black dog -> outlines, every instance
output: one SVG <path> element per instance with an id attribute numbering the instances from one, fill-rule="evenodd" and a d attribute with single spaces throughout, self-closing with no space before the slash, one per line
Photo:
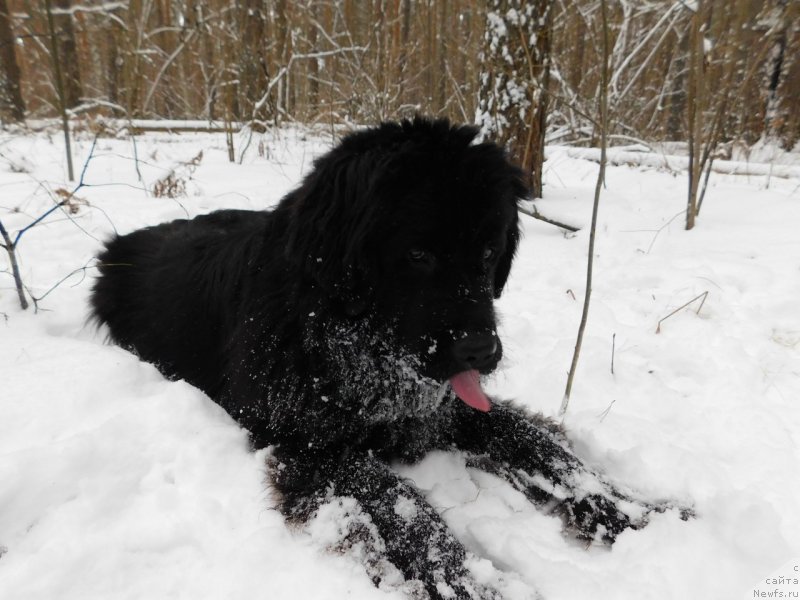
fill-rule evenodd
<path id="1" fill-rule="evenodd" d="M 360 519 L 351 520 L 341 546 L 364 542 L 369 551 L 364 563 L 376 583 L 392 565 L 432 598 L 495 598 L 500 594 L 477 584 L 464 564 L 467 552 L 417 490 L 388 467 L 391 460 L 415 461 L 432 449 L 455 449 L 467 454 L 469 463 L 506 479 L 536 503 L 562 515 L 568 528 L 582 539 L 612 541 L 624 528 L 641 526 L 647 513 L 664 507 L 630 500 L 577 460 L 559 428 L 510 404 L 490 401 L 481 389 L 480 375 L 494 371 L 502 354 L 492 301 L 503 291 L 518 241 L 517 200 L 527 194 L 519 172 L 494 143 L 474 143 L 475 129 L 419 119 L 353 133 L 316 162 L 312 173 L 271 212 L 223 211 L 143 229 L 108 242 L 92 300 L 95 318 L 109 326 L 111 339 L 157 365 L 167 377 L 184 379 L 202 389 L 250 432 L 255 447 L 274 446 L 271 470 L 283 513 L 292 521 L 305 522 L 325 503 L 356 502 Z"/>

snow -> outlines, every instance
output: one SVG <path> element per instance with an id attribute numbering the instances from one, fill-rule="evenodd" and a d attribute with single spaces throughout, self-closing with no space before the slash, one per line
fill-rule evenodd
<path id="1" fill-rule="evenodd" d="M 580 456 L 619 483 L 651 498 L 674 498 L 694 506 L 698 518 L 683 523 L 674 512 L 655 516 L 645 530 L 625 532 L 612 548 L 580 546 L 562 535 L 560 522 L 530 505 L 522 495 L 495 477 L 467 467 L 462 455 L 438 452 L 412 467 L 397 467 L 420 488 L 474 555 L 470 565 L 479 583 L 492 583 L 508 598 L 615 599 L 751 598 L 779 587 L 787 594 L 800 591 L 790 580 L 800 561 L 800 252 L 800 184 L 794 164 L 783 177 L 714 173 L 695 231 L 682 230 L 687 178 L 678 165 L 671 171 L 610 165 L 601 203 L 591 312 L 566 426 Z M 409 591 L 397 581 L 375 589 L 359 560 L 359 549 L 336 547 L 342 531 L 358 521 L 358 508 L 332 504 L 307 528 L 286 527 L 265 480 L 266 451 L 249 453 L 245 434 L 218 406 L 186 383 L 165 381 L 154 367 L 113 346 L 86 321 L 93 257 L 108 234 L 228 207 L 256 209 L 271 206 L 295 184 L 330 140 L 291 128 L 253 140 L 241 164 L 229 164 L 223 134 L 149 134 L 135 138 L 141 178 L 137 175 L 132 139 L 99 139 L 77 196 L 86 201 L 73 215 L 58 211 L 22 236 L 18 249 L 23 280 L 37 298 L 79 268 L 39 303 L 39 313 L 20 311 L 10 272 L 0 272 L 0 548 L 0 599 L 99 598 L 404 598 Z M 506 353 L 502 369 L 486 390 L 554 417 L 560 404 L 581 310 L 588 231 L 565 235 L 555 227 L 524 217 L 524 237 L 513 273 L 498 307 Z M 52 206 L 56 188 L 74 188 L 66 179 L 60 136 L 56 132 L 0 137 L 0 219 L 12 235 Z M 589 223 L 597 164 L 553 146 L 545 164 L 545 198 L 536 204 L 544 215 L 584 227 Z M 180 198 L 157 198 L 144 191 L 173 167 L 198 155 L 204 154 Z M 74 148 L 79 172 L 93 140 L 79 133 Z M 696 303 L 657 325 L 670 312 L 707 290 L 708 297 L 697 315 Z M 406 517 L 409 506 L 398 500 L 397 516 Z M 237 139 L 237 158 L 246 140 Z"/>
<path id="2" fill-rule="evenodd" d="M 733 175 L 754 175 L 768 178 L 772 177 L 791 178 L 800 181 L 800 167 L 797 163 L 799 155 L 790 153 L 781 153 L 779 149 L 774 148 L 773 156 L 761 157 L 768 159 L 762 162 L 755 160 L 715 160 L 712 165 L 712 171 Z M 689 160 L 687 156 L 650 152 L 641 152 L 638 147 L 632 150 L 613 148 L 609 149 L 607 155 L 607 162 L 614 165 L 632 165 L 679 172 L 688 169 Z M 600 150 L 596 148 L 564 148 L 570 158 L 582 158 L 600 163 Z M 783 160 L 792 160 L 796 163 L 779 164 Z M 768 180 L 759 179 L 762 184 L 767 185 Z M 556 147 L 550 150 L 555 151 Z"/>

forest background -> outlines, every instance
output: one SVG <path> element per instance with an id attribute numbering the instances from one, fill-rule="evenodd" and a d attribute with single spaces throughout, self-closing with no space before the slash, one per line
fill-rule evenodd
<path id="1" fill-rule="evenodd" d="M 288 121 L 335 127 L 342 124 L 364 125 L 419 113 L 478 123 L 488 135 L 506 143 L 531 178 L 537 196 L 541 195 L 540 165 L 544 143 L 598 146 L 598 102 L 601 95 L 604 33 L 600 0 L 330 0 L 326 1 L 250 0 L 0 0 L 0 119 L 7 124 L 64 115 L 97 127 L 110 127 L 104 118 L 206 120 L 209 128 L 262 130 Z M 800 138 L 800 3 L 787 0 L 608 0 L 608 140 L 611 145 L 694 140 L 707 155 L 723 158 L 768 140 L 790 151 Z"/>

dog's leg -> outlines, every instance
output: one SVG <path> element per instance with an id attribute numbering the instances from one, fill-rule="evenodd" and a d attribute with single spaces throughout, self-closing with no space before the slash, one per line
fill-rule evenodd
<path id="1" fill-rule="evenodd" d="M 500 599 L 499 593 L 476 582 L 466 567 L 467 551 L 452 534 L 436 511 L 415 488 L 400 478 L 384 462 L 366 454 L 346 458 L 337 462 L 330 460 L 315 464 L 292 458 L 276 457 L 271 469 L 275 484 L 282 496 L 281 509 L 289 521 L 306 522 L 316 516 L 320 519 L 330 518 L 340 530 L 333 547 L 340 550 L 352 550 L 360 557 L 375 584 L 392 579 L 391 568 L 385 569 L 387 561 L 400 571 L 412 596 L 422 598 L 471 600 Z"/>
<path id="2" fill-rule="evenodd" d="M 585 465 L 573 452 L 562 430 L 553 422 L 503 402 L 496 402 L 489 413 L 482 413 L 463 407 L 457 407 L 452 433 L 454 445 L 468 453 L 468 464 L 497 475 L 511 483 L 526 495 L 534 503 L 545 506 L 563 518 L 568 529 L 581 539 L 588 541 L 601 540 L 612 544 L 618 534 L 629 528 L 637 529 L 646 524 L 647 515 L 653 511 L 662 512 L 671 506 L 667 503 L 653 503 L 634 498 L 631 494 L 622 492 L 596 472 Z M 683 508 L 681 518 L 688 518 L 692 512 Z"/>

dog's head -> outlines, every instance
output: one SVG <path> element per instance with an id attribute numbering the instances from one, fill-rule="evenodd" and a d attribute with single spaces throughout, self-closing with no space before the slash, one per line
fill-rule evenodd
<path id="1" fill-rule="evenodd" d="M 473 127 L 453 127 L 446 120 L 430 121 L 418 119 L 397 124 L 391 123 L 349 135 L 335 149 L 318 159 L 311 174 L 292 197 L 287 258 L 301 263 L 304 270 L 339 309 L 343 319 L 368 320 L 400 347 L 400 353 L 412 357 L 419 374 L 440 382 L 449 381 L 459 397 L 475 409 L 489 410 L 489 401 L 480 389 L 479 374 L 493 372 L 502 355 L 502 345 L 497 334 L 493 301 L 504 289 L 518 241 L 517 200 L 528 195 L 519 170 L 508 161 L 503 150 L 493 143 L 474 143 L 476 131 Z"/>

